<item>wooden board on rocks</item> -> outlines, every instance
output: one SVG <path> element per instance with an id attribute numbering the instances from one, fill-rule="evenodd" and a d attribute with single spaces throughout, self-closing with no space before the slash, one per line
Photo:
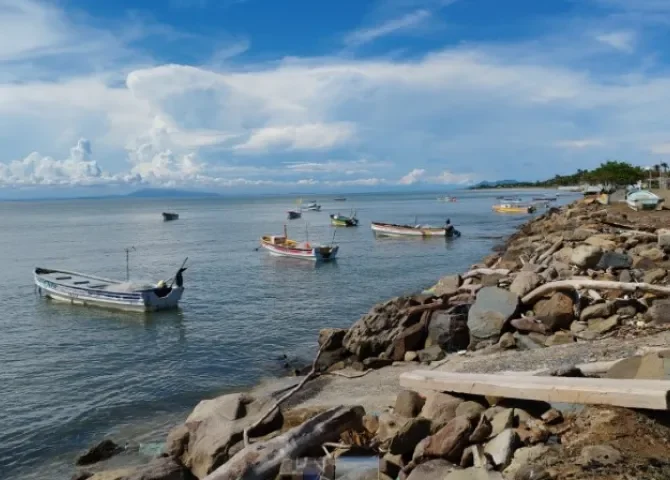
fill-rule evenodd
<path id="1" fill-rule="evenodd" d="M 575 378 L 540 376 L 517 376 L 442 372 L 427 370 L 417 370 L 400 375 L 400 385 L 405 388 L 480 395 L 496 397 L 522 399 L 561 403 L 605 405 L 658 410 L 667 410 L 669 406 L 670 381 L 658 380 L 625 380 L 594 378 Z"/>

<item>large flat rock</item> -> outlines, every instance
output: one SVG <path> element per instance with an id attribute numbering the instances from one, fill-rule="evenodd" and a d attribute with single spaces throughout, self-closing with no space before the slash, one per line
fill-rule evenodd
<path id="1" fill-rule="evenodd" d="M 468 326 L 472 342 L 491 340 L 495 342 L 499 339 L 502 330 L 505 325 L 516 314 L 519 304 L 519 297 L 515 294 L 509 291 L 496 287 L 485 287 L 478 291 L 475 303 L 470 309 L 468 316 Z"/>

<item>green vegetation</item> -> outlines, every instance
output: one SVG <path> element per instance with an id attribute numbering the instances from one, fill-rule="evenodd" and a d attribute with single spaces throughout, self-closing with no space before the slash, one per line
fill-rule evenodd
<path id="1" fill-rule="evenodd" d="M 534 182 L 515 182 L 507 181 L 503 183 L 491 182 L 483 182 L 470 188 L 472 189 L 495 188 L 515 188 L 538 187 L 536 188 L 567 186 L 574 186 L 582 184 L 600 184 L 614 187 L 630 185 L 651 178 L 659 178 L 668 174 L 668 164 L 664 162 L 654 166 L 652 170 L 648 171 L 640 167 L 632 165 L 626 162 L 614 161 L 608 161 L 593 170 L 584 170 L 580 169 L 572 175 L 555 175 L 552 179 Z"/>

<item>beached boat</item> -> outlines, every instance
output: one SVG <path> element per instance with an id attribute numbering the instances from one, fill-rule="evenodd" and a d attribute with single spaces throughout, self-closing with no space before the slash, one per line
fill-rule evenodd
<path id="1" fill-rule="evenodd" d="M 630 208 L 637 211 L 642 210 L 656 210 L 660 208 L 663 200 L 662 198 L 647 190 L 637 190 L 628 194 L 626 198 L 626 202 Z"/>
<path id="2" fill-rule="evenodd" d="M 533 205 L 527 205 L 516 203 L 502 203 L 504 204 L 493 205 L 492 208 L 495 211 L 501 213 L 533 213 L 537 208 Z"/>
<path id="3" fill-rule="evenodd" d="M 176 309 L 184 291 L 182 273 L 187 269 L 182 266 L 178 271 L 172 283 L 168 285 L 162 281 L 154 285 L 134 285 L 130 282 L 125 282 L 69 271 L 49 269 L 37 267 L 34 271 L 34 282 L 40 293 L 51 299 L 77 305 L 100 307 L 128 311 L 146 312 L 171 309 Z"/>
<path id="4" fill-rule="evenodd" d="M 170 221 L 175 220 L 179 218 L 179 215 L 176 213 L 167 212 L 163 212 L 162 214 L 164 221 Z"/>
<path id="5" fill-rule="evenodd" d="M 304 210 L 309 211 L 320 211 L 321 209 L 321 205 L 319 205 L 315 202 L 311 202 L 305 206 L 304 209 Z"/>
<path id="6" fill-rule="evenodd" d="M 439 227 L 420 225 L 403 225 L 378 222 L 371 222 L 371 228 L 375 233 L 376 235 L 387 236 L 404 236 L 427 237 L 447 237 L 447 229 L 444 227 Z"/>
<path id="7" fill-rule="evenodd" d="M 331 220 L 331 224 L 335 226 L 352 227 L 358 226 L 359 222 L 356 216 L 354 211 L 350 216 L 346 216 L 338 214 L 331 214 L 330 216 Z"/>
<path id="8" fill-rule="evenodd" d="M 278 236 L 267 235 L 260 238 L 260 246 L 266 250 L 272 255 L 304 259 L 320 262 L 331 261 L 335 259 L 339 250 L 339 246 L 334 244 L 328 245 L 311 245 L 308 241 L 300 242 L 289 239 L 285 230 L 284 235 Z"/>
<path id="9" fill-rule="evenodd" d="M 290 210 L 287 212 L 288 218 L 289 220 L 302 218 L 301 217 L 302 215 L 302 212 L 298 210 Z"/>

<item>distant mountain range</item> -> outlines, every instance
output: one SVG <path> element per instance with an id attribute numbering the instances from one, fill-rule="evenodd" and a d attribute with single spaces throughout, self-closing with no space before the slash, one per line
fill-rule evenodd
<path id="1" fill-rule="evenodd" d="M 126 197 L 137 198 L 188 198 L 221 197 L 218 193 L 207 192 L 172 189 L 156 188 L 145 188 L 125 195 Z"/>

